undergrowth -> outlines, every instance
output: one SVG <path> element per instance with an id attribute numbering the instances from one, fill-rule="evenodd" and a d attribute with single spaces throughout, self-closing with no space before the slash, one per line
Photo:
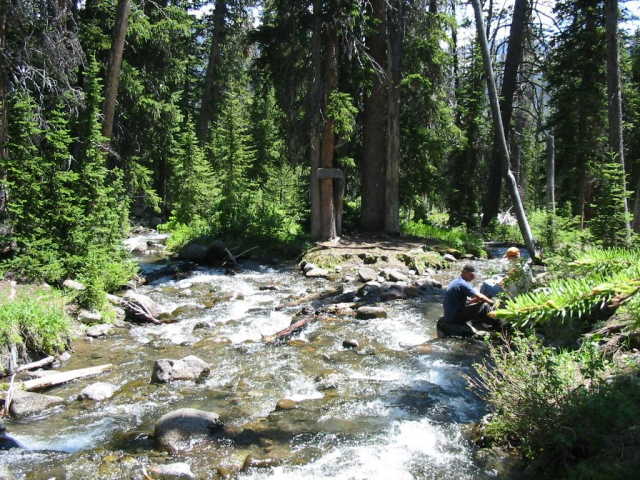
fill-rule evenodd
<path id="1" fill-rule="evenodd" d="M 403 233 L 414 236 L 424 238 L 429 243 L 441 244 L 445 246 L 461 250 L 476 255 L 480 255 L 483 249 L 483 243 L 481 237 L 469 232 L 462 227 L 449 228 L 441 227 L 425 223 L 421 221 L 407 221 L 402 224 L 401 228 Z"/>
<path id="2" fill-rule="evenodd" d="M 529 461 L 528 473 L 534 478 L 631 478 L 638 466 L 640 457 L 635 453 L 640 445 L 640 437 L 636 434 L 640 426 L 640 389 L 637 376 L 615 377 L 620 371 L 600 353 L 595 344 L 586 343 L 577 351 L 561 351 L 544 346 L 538 336 L 515 336 L 501 345 L 489 345 L 489 358 L 485 363 L 476 365 L 478 377 L 470 380 L 475 391 L 488 402 L 492 413 L 483 429 L 484 435 L 491 443 L 503 445 L 513 448 Z"/>
<path id="3" fill-rule="evenodd" d="M 65 299 L 57 290 L 32 287 L 26 287 L 18 290 L 15 298 L 10 299 L 6 292 L 1 292 L 0 303 L 0 345 L 5 346 L 11 343 L 21 343 L 30 351 L 43 354 L 51 354 L 63 350 L 66 344 L 69 332 L 70 322 L 64 310 Z"/>

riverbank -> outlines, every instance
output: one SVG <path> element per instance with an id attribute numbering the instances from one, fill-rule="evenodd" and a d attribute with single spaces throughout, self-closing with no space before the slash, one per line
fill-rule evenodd
<path id="1" fill-rule="evenodd" d="M 478 426 L 474 434 L 476 443 L 486 448 L 489 458 L 492 451 L 511 453 L 519 462 L 524 478 L 635 478 L 640 462 L 637 452 L 640 445 L 640 352 L 640 276 L 638 270 L 638 250 L 591 249 L 576 253 L 575 258 L 565 258 L 548 272 L 546 286 L 535 293 L 516 298 L 502 306 L 497 315 L 512 325 L 512 332 L 491 345 L 488 361 L 476 366 L 480 377 L 470 379 L 477 393 L 486 400 L 491 412 Z"/>

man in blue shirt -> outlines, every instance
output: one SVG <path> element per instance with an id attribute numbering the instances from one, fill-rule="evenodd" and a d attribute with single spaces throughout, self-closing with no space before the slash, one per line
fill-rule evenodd
<path id="1" fill-rule="evenodd" d="M 472 265 L 468 264 L 463 267 L 461 274 L 448 285 L 443 300 L 444 317 L 438 320 L 437 326 L 439 333 L 443 336 L 461 336 L 465 337 L 472 336 L 479 331 L 469 323 L 473 321 L 487 324 L 493 328 L 500 328 L 500 322 L 487 316 L 491 309 L 492 300 L 477 290 L 470 282 L 475 279 L 475 269 Z"/>

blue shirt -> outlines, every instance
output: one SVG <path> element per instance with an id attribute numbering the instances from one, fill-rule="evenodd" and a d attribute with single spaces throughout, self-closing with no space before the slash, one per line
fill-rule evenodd
<path id="1" fill-rule="evenodd" d="M 472 284 L 468 282 L 461 277 L 458 277 L 449 284 L 445 292 L 443 304 L 445 320 L 449 321 L 453 321 L 456 317 L 464 308 L 468 297 L 478 295 L 478 291 L 474 288 Z"/>

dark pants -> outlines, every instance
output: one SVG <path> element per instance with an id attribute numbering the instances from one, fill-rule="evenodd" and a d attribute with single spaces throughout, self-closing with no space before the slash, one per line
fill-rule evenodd
<path id="1" fill-rule="evenodd" d="M 454 336 L 469 337 L 474 335 L 473 331 L 466 323 L 471 321 L 474 327 L 480 330 L 488 330 L 486 329 L 499 330 L 502 328 L 502 324 L 499 320 L 489 317 L 488 314 L 491 310 L 490 305 L 482 302 L 467 305 L 453 320 L 447 320 L 443 317 L 438 320 L 437 327 L 440 336 Z"/>

